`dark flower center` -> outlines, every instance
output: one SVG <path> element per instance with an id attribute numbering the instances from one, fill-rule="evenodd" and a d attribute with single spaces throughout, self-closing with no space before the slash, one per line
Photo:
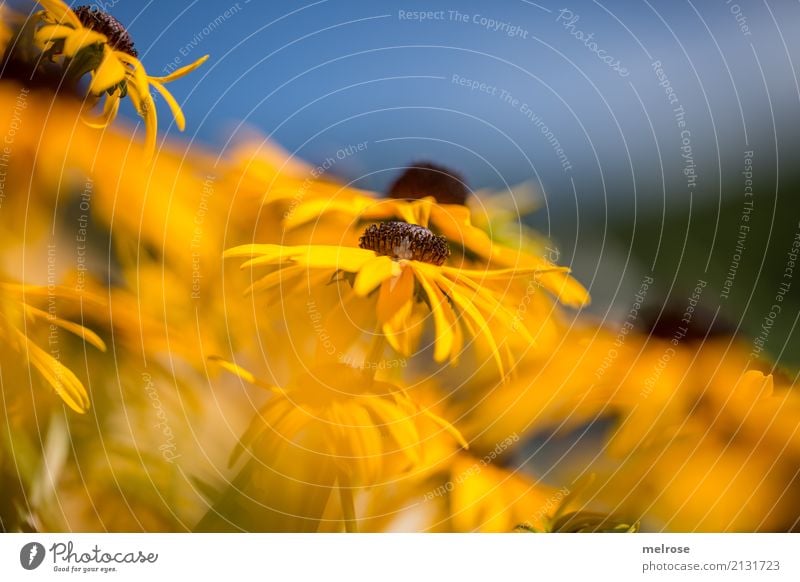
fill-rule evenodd
<path id="1" fill-rule="evenodd" d="M 108 38 L 109 44 L 113 49 L 123 52 L 135 58 L 138 57 L 138 53 L 134 46 L 133 40 L 123 25 L 115 18 L 109 14 L 98 9 L 87 6 L 80 6 L 73 10 L 83 26 L 96 32 L 103 34 Z"/>
<path id="2" fill-rule="evenodd" d="M 469 192 L 462 177 L 456 173 L 444 167 L 429 163 L 415 163 L 404 171 L 391 186 L 388 194 L 390 198 L 397 199 L 416 200 L 432 195 L 438 203 L 465 205 Z"/>
<path id="3" fill-rule="evenodd" d="M 387 256 L 397 259 L 410 259 L 420 261 L 439 266 L 445 262 L 450 253 L 446 237 L 436 235 L 424 227 L 403 222 L 392 221 L 369 226 L 359 240 L 359 248 L 373 250 L 377 255 Z"/>

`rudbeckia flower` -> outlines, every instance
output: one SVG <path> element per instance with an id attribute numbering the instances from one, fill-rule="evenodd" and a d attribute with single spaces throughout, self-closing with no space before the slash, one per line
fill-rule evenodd
<path id="1" fill-rule="evenodd" d="M 699 532 L 795 531 L 798 526 L 800 485 L 797 480 L 797 469 L 800 465 L 800 440 L 798 429 L 800 401 L 794 386 L 777 385 L 774 376 L 751 370 L 742 374 L 738 381 L 727 385 L 726 391 L 697 393 L 695 408 L 678 425 L 659 421 L 655 424 L 658 434 L 641 443 L 615 465 L 609 465 L 608 458 L 598 465 L 599 486 L 596 494 L 598 500 L 632 513 L 639 513 L 652 530 Z"/>
<path id="2" fill-rule="evenodd" d="M 34 41 L 48 58 L 61 61 L 67 80 L 75 83 L 87 73 L 91 76 L 88 92 L 92 99 L 99 101 L 105 93 L 101 115 L 89 123 L 103 128 L 116 117 L 121 99 L 128 95 L 145 123 L 146 133 L 145 145 L 148 158 L 154 153 L 157 128 L 157 115 L 155 103 L 151 94 L 151 87 L 157 90 L 169 105 L 178 128 L 183 131 L 185 124 L 185 117 L 177 101 L 164 85 L 188 74 L 208 60 L 208 55 L 165 76 L 149 76 L 140 61 L 132 39 L 121 23 L 109 14 L 97 8 L 82 6 L 73 10 L 61 0 L 38 0 L 45 10 L 39 14 L 39 22 L 34 33 Z"/>
<path id="3" fill-rule="evenodd" d="M 460 435 L 450 424 L 427 409 L 417 406 L 400 386 L 367 378 L 362 371 L 343 365 L 318 366 L 300 375 L 284 389 L 267 385 L 237 364 L 220 361 L 222 366 L 249 382 L 267 388 L 273 395 L 255 417 L 232 454 L 231 463 L 235 463 L 245 452 L 249 459 L 232 484 L 198 526 L 198 530 L 243 529 L 261 529 L 265 531 L 302 531 L 317 530 L 331 493 L 339 490 L 340 520 L 348 531 L 355 529 L 357 519 L 353 502 L 356 489 L 379 485 L 411 471 L 422 460 L 424 444 L 420 436 L 420 425 L 430 420 L 438 424 L 440 432 L 446 433 L 466 447 Z"/>
<path id="4" fill-rule="evenodd" d="M 589 303 L 589 295 L 585 288 L 569 276 L 569 269 L 548 269 L 554 266 L 548 259 L 532 252 L 542 241 L 523 241 L 526 247 L 517 249 L 505 246 L 493 240 L 489 233 L 473 224 L 473 211 L 470 207 L 470 195 L 462 179 L 448 169 L 428 163 L 418 163 L 406 170 L 389 189 L 388 198 L 378 198 L 372 193 L 325 182 L 317 182 L 305 186 L 301 197 L 293 190 L 275 188 L 265 202 L 284 205 L 291 200 L 284 223 L 287 232 L 309 223 L 318 223 L 323 216 L 341 216 L 341 221 L 328 226 L 336 240 L 341 240 L 343 228 L 376 221 L 398 220 L 424 227 L 447 238 L 453 247 L 468 260 L 478 259 L 478 263 L 500 268 L 533 268 L 539 270 L 538 283 L 567 306 L 578 308 Z M 317 232 L 314 236 L 325 237 L 325 232 Z M 486 223 L 481 215 L 480 222 Z"/>
<path id="5" fill-rule="evenodd" d="M 446 265 L 450 252 L 447 239 L 421 226 L 404 222 L 391 221 L 368 226 L 359 240 L 359 247 L 315 245 L 287 246 L 267 244 L 250 244 L 232 248 L 225 252 L 225 257 L 248 257 L 242 268 L 269 266 L 278 268 L 253 284 L 250 291 L 281 290 L 288 295 L 301 290 L 311 273 L 317 273 L 313 280 L 321 286 L 340 273 L 353 276 L 352 293 L 360 299 L 377 293 L 376 318 L 381 331 L 392 348 L 404 355 L 410 355 L 415 348 L 422 328 L 420 305 L 428 305 L 434 321 L 435 335 L 433 358 L 437 362 L 457 362 L 464 345 L 464 329 L 473 336 L 483 338 L 500 370 L 504 371 L 503 351 L 510 362 L 513 358 L 504 342 L 497 340 L 498 327 L 509 330 L 514 328 L 515 314 L 501 288 L 517 277 L 565 269 L 553 266 L 497 269 L 469 269 Z M 532 338 L 524 328 L 514 331 L 533 343 Z M 486 288 L 486 284 L 499 284 L 500 290 Z"/>
<path id="6" fill-rule="evenodd" d="M 105 344 L 95 333 L 81 325 L 57 316 L 52 307 L 57 299 L 75 301 L 82 298 L 95 303 L 102 301 L 83 295 L 79 295 L 67 288 L 54 286 L 44 287 L 7 282 L 0 282 L 0 337 L 5 349 L 11 349 L 38 372 L 46 383 L 50 385 L 68 406 L 76 412 L 83 413 L 89 408 L 90 402 L 86 389 L 74 373 L 59 358 L 60 351 L 53 352 L 40 346 L 31 336 L 35 329 L 48 329 L 48 343 L 53 343 L 53 334 L 60 328 L 74 334 L 101 351 L 105 351 Z M 36 305 L 44 301 L 48 302 L 47 311 Z"/>

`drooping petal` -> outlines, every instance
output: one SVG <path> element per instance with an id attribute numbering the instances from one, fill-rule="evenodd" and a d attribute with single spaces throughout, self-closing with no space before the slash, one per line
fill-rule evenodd
<path id="1" fill-rule="evenodd" d="M 410 418 L 397 406 L 381 398 L 371 398 L 369 408 L 377 415 L 381 422 L 378 427 L 387 430 L 397 444 L 400 452 L 407 456 L 412 463 L 418 463 L 420 459 L 419 445 L 420 439 L 414 418 Z"/>
<path id="2" fill-rule="evenodd" d="M 150 77 L 150 83 L 164 98 L 170 108 L 176 123 L 177 128 L 181 131 L 184 131 L 185 127 L 185 117 L 180 106 L 172 95 L 161 82 L 157 81 Z"/>
<path id="3" fill-rule="evenodd" d="M 99 95 L 124 80 L 127 72 L 125 67 L 115 55 L 115 52 L 109 49 L 105 49 L 101 63 L 93 73 L 89 87 L 89 91 L 95 95 Z"/>
<path id="4" fill-rule="evenodd" d="M 198 68 L 211 57 L 207 54 L 190 64 L 180 68 L 165 76 L 151 76 L 149 80 L 161 83 L 168 83 L 189 74 Z"/>
<path id="5" fill-rule="evenodd" d="M 39 372 L 68 406 L 78 413 L 84 413 L 89 407 L 90 402 L 86 389 L 72 371 L 38 346 L 17 329 L 17 334 L 19 339 L 25 347 L 27 359 Z"/>
<path id="6" fill-rule="evenodd" d="M 414 285 L 414 273 L 412 268 L 403 268 L 398 276 L 389 280 L 385 280 L 381 286 L 379 293 L 377 307 L 377 314 L 378 322 L 382 324 L 391 320 L 400 310 L 409 305 L 413 297 Z"/>
<path id="7" fill-rule="evenodd" d="M 108 126 L 117 116 L 121 99 L 120 100 L 119 91 L 116 91 L 111 95 L 106 96 L 103 107 L 103 111 L 101 115 L 93 118 L 84 118 L 84 123 L 91 127 L 98 129 L 102 129 Z"/>
<path id="8" fill-rule="evenodd" d="M 468 450 L 469 448 L 469 444 L 458 429 L 449 422 L 431 411 L 427 408 L 422 408 L 421 412 L 437 424 L 456 440 L 463 449 Z"/>
<path id="9" fill-rule="evenodd" d="M 157 134 L 157 113 L 154 101 L 150 92 L 148 80 L 143 66 L 138 59 L 116 50 L 115 55 L 123 62 L 132 68 L 127 74 L 128 92 L 139 114 L 143 118 L 145 126 L 145 155 L 148 160 L 152 159 L 155 149 Z"/>
<path id="10" fill-rule="evenodd" d="M 454 332 L 451 326 L 451 319 L 445 312 L 445 310 L 452 310 L 444 295 L 435 283 L 431 282 L 425 274 L 418 272 L 417 279 L 422 286 L 429 300 L 434 319 L 435 331 L 434 354 L 434 360 L 441 363 L 447 360 L 452 354 L 454 342 Z"/>
<path id="11" fill-rule="evenodd" d="M 504 375 L 504 367 L 500 352 L 499 347 L 495 339 L 492 327 L 486 320 L 482 314 L 473 304 L 469 299 L 462 295 L 456 285 L 443 279 L 442 284 L 447 286 L 448 295 L 456 306 L 464 312 L 474 323 L 474 329 L 484 337 L 496 362 L 501 375 Z"/>
<path id="12" fill-rule="evenodd" d="M 72 333 L 95 347 L 101 351 L 106 351 L 106 346 L 102 339 L 94 332 L 79 324 L 57 317 L 53 316 L 49 313 L 27 304 L 24 304 L 24 310 L 27 315 L 32 318 L 37 318 L 48 321 L 51 325 L 55 325 Z"/>
<path id="13" fill-rule="evenodd" d="M 387 341 L 393 349 L 402 355 L 409 356 L 419 344 L 420 338 L 424 329 L 427 313 L 422 309 L 421 304 L 415 303 L 414 299 L 409 299 L 389 320 L 382 325 L 382 330 Z"/>

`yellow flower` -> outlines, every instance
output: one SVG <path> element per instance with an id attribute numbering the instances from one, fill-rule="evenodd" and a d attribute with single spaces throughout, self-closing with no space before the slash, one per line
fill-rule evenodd
<path id="1" fill-rule="evenodd" d="M 358 370 L 342 365 L 314 367 L 298 377 L 285 389 L 262 384 L 254 375 L 234 363 L 220 362 L 224 367 L 249 382 L 264 386 L 272 392 L 272 397 L 255 417 L 231 457 L 232 464 L 247 450 L 249 459 L 234 481 L 232 489 L 221 496 L 217 504 L 198 526 L 201 531 L 236 528 L 278 531 L 317 530 L 332 491 L 338 490 L 341 504 L 341 517 L 347 530 L 354 529 L 356 518 L 353 500 L 355 490 L 382 484 L 408 472 L 421 462 L 424 444 L 420 437 L 419 424 L 432 418 L 446 434 L 466 445 L 451 425 L 428 410 L 416 406 L 404 390 L 395 385 L 371 379 Z"/>
<path id="2" fill-rule="evenodd" d="M 57 316 L 54 307 L 57 299 L 77 301 L 81 299 L 102 304 L 101 300 L 85 295 L 80 295 L 67 288 L 56 286 L 44 287 L 6 282 L 0 282 L 0 337 L 5 349 L 10 349 L 31 366 L 36 369 L 41 376 L 56 392 L 70 408 L 80 413 L 86 412 L 90 404 L 89 396 L 83 384 L 77 377 L 59 358 L 60 351 L 47 350 L 38 345 L 30 335 L 36 329 L 49 329 L 48 342 L 53 344 L 55 329 L 60 328 L 74 334 L 104 352 L 105 344 L 95 333 L 81 325 Z M 47 312 L 36 304 L 47 303 Z"/>
<path id="3" fill-rule="evenodd" d="M 797 468 L 800 464 L 800 437 L 797 420 L 800 416 L 800 400 L 794 387 L 785 384 L 776 389 L 774 377 L 756 371 L 747 371 L 736 382 L 727 386 L 726 393 L 716 392 L 696 395 L 696 410 L 687 413 L 679 425 L 658 422 L 655 426 L 658 433 L 623 458 L 619 464 L 597 472 L 604 477 L 596 494 L 598 499 L 632 513 L 638 513 L 651 524 L 650 529 L 715 532 L 790 531 L 796 528 L 800 510 Z"/>
<path id="4" fill-rule="evenodd" d="M 475 451 L 489 451 L 510 433 L 529 436 L 547 430 L 566 432 L 574 429 L 604 413 L 611 414 L 618 409 L 612 408 L 614 401 L 609 395 L 622 381 L 629 366 L 634 362 L 639 344 L 632 335 L 625 346 L 614 346 L 615 337 L 605 330 L 577 324 L 565 331 L 547 353 L 529 351 L 519 359 L 516 376 L 508 382 L 499 382 L 494 378 L 472 378 L 459 393 L 459 427 L 470 441 Z M 612 369 L 606 369 L 604 363 L 609 361 L 609 353 L 619 354 Z"/>
<path id="5" fill-rule="evenodd" d="M 0 5 L 0 58 L 4 55 L 9 42 L 14 37 L 14 32 L 9 24 L 9 20 L 12 14 L 5 5 Z"/>
<path id="6" fill-rule="evenodd" d="M 485 341 L 500 371 L 504 371 L 503 352 L 510 362 L 513 358 L 504 342 L 496 342 L 497 326 L 513 330 L 515 313 L 506 304 L 503 288 L 517 277 L 561 269 L 557 267 L 539 267 L 475 270 L 446 265 L 450 252 L 447 240 L 418 225 L 393 221 L 368 226 L 360 240 L 358 247 L 316 245 L 294 246 L 255 244 L 239 246 L 225 252 L 225 257 L 250 257 L 241 267 L 271 266 L 278 268 L 254 283 L 250 288 L 253 292 L 280 289 L 289 295 L 301 291 L 304 285 L 323 285 L 339 272 L 353 276 L 352 294 L 361 299 L 377 292 L 376 317 L 381 331 L 393 349 L 404 355 L 410 355 L 418 342 L 422 328 L 421 305 L 427 305 L 432 313 L 435 331 L 434 361 L 456 363 L 464 346 L 464 330 Z M 529 341 L 534 341 L 525 329 L 516 330 Z M 498 284 L 500 290 L 486 289 L 487 284 Z"/>
<path id="7" fill-rule="evenodd" d="M 388 198 L 378 199 L 372 193 L 323 182 L 305 185 L 301 197 L 289 186 L 274 188 L 266 202 L 285 205 L 290 201 L 284 225 L 287 232 L 309 223 L 318 224 L 321 218 L 332 215 L 341 217 L 340 221 L 329 226 L 330 236 L 341 241 L 343 231 L 366 222 L 398 220 L 424 227 L 445 237 L 464 260 L 478 259 L 480 263 L 501 268 L 537 269 L 537 283 L 557 297 L 563 304 L 573 307 L 581 307 L 589 303 L 589 295 L 585 288 L 569 276 L 569 269 L 552 269 L 553 263 L 543 256 L 532 254 L 530 250 L 542 245 L 539 239 L 534 244 L 523 238 L 519 248 L 506 247 L 493 240 L 486 231 L 474 225 L 467 192 L 461 180 L 455 177 L 446 169 L 428 164 L 421 164 L 410 169 L 400 176 L 390 190 Z M 323 238 L 328 234 L 317 229 L 314 236 Z M 481 215 L 480 222 L 485 223 L 485 219 Z"/>
<path id="8" fill-rule="evenodd" d="M 446 531 L 461 532 L 510 532 L 521 523 L 530 524 L 534 527 L 543 528 L 549 515 L 563 496 L 563 492 L 537 482 L 519 471 L 513 471 L 489 464 L 483 459 L 460 453 L 454 460 L 443 482 L 434 484 L 426 496 L 445 502 L 445 513 L 440 520 L 429 525 L 429 529 L 439 530 L 444 524 Z"/>
<path id="9" fill-rule="evenodd" d="M 183 131 L 185 124 L 185 117 L 177 101 L 166 88 L 165 84 L 182 77 L 196 69 L 208 59 L 208 55 L 165 76 L 150 76 L 137 58 L 138 54 L 128 33 L 114 17 L 98 9 L 85 6 L 73 10 L 61 0 L 38 0 L 45 10 L 40 15 L 40 23 L 34 34 L 34 40 L 39 48 L 51 59 L 60 59 L 68 79 L 75 82 L 89 72 L 91 79 L 88 89 L 90 95 L 98 100 L 106 93 L 101 115 L 89 123 L 103 128 L 116 117 L 121 99 L 128 95 L 144 121 L 146 130 L 145 150 L 149 159 L 155 148 L 157 125 L 157 115 L 155 103 L 151 94 L 151 87 L 157 90 L 169 105 L 178 128 Z"/>

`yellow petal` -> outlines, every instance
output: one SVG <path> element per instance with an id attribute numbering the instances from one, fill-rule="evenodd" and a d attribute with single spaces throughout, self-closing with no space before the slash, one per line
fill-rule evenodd
<path id="1" fill-rule="evenodd" d="M 125 79 L 126 73 L 126 69 L 112 50 L 106 49 L 100 64 L 93 74 L 89 89 L 91 93 L 98 95 L 110 88 L 118 84 Z"/>
<path id="2" fill-rule="evenodd" d="M 403 306 L 381 327 L 387 341 L 394 350 L 404 356 L 410 356 L 417 347 L 424 328 L 427 313 L 420 306 L 411 299 Z"/>
<path id="3" fill-rule="evenodd" d="M 446 309 L 452 311 L 443 294 L 436 284 L 431 282 L 424 274 L 418 273 L 417 279 L 420 283 L 425 291 L 428 297 L 434 319 L 435 329 L 434 360 L 441 363 L 447 360 L 452 353 L 454 341 L 454 333 L 450 323 L 451 319 L 445 312 Z"/>
<path id="4" fill-rule="evenodd" d="M 416 419 L 407 415 L 397 406 L 381 398 L 371 398 L 369 406 L 384 423 L 377 428 L 387 430 L 392 437 L 402 453 L 406 455 L 412 463 L 418 463 L 420 459 L 419 449 L 420 437 L 415 424 Z"/>
<path id="5" fill-rule="evenodd" d="M 249 256 L 253 258 L 243 264 L 242 268 L 260 265 L 278 264 L 294 261 L 309 268 L 325 268 L 353 272 L 357 272 L 369 261 L 375 257 L 375 253 L 365 249 L 324 245 L 285 246 L 270 244 L 254 244 L 240 246 L 224 251 L 224 258 Z"/>
<path id="6" fill-rule="evenodd" d="M 24 310 L 29 317 L 37 317 L 43 320 L 47 320 L 51 325 L 55 325 L 70 332 L 86 341 L 101 351 L 106 352 L 106 346 L 102 339 L 97 334 L 85 327 L 76 323 L 57 317 L 52 316 L 51 314 L 30 305 L 24 304 Z"/>
<path id="7" fill-rule="evenodd" d="M 63 39 L 77 32 L 76 29 L 72 27 L 59 24 L 52 24 L 40 27 L 34 34 L 34 40 L 39 44 L 45 44 L 53 40 Z"/>
<path id="8" fill-rule="evenodd" d="M 145 135 L 144 154 L 146 159 L 152 159 L 155 149 L 157 134 L 157 114 L 154 102 L 146 87 L 143 93 L 141 88 L 134 83 L 129 82 L 128 93 L 140 116 L 143 118 L 145 127 Z"/>
<path id="9" fill-rule="evenodd" d="M 482 334 L 488 344 L 500 372 L 501 376 L 505 376 L 503 362 L 500 353 L 498 345 L 494 337 L 491 324 L 486 320 L 481 312 L 474 306 L 470 300 L 462 295 L 455 284 L 442 280 L 442 284 L 447 286 L 448 295 L 456 306 L 458 306 L 466 315 L 472 319 L 475 325 L 475 330 Z"/>
<path id="10" fill-rule="evenodd" d="M 378 322 L 382 324 L 387 322 L 404 307 L 411 303 L 414 287 L 414 274 L 412 268 L 402 268 L 398 276 L 394 278 L 386 280 L 382 283 L 379 293 L 377 307 L 377 314 Z"/>
<path id="11" fill-rule="evenodd" d="M 145 139 L 145 156 L 148 160 L 152 159 L 155 149 L 157 134 L 157 111 L 149 87 L 149 82 L 143 66 L 138 59 L 116 50 L 115 55 L 124 63 L 130 66 L 133 72 L 128 71 L 127 78 L 128 94 L 136 107 L 139 114 L 144 120 L 146 134 Z"/>
<path id="12" fill-rule="evenodd" d="M 344 199 L 333 199 L 326 197 L 322 198 L 314 198 L 301 202 L 288 213 L 283 225 L 288 229 L 294 228 L 306 223 L 317 220 L 326 213 L 345 213 L 349 215 L 358 215 L 370 203 L 363 197 L 348 197 Z M 292 198 L 302 195 L 296 188 L 289 190 Z M 266 202 L 270 202 L 273 197 L 272 192 Z"/>
<path id="13" fill-rule="evenodd" d="M 100 116 L 89 118 L 85 118 L 84 121 L 88 126 L 98 129 L 102 129 L 108 126 L 117 116 L 121 99 L 117 90 L 113 94 L 106 97 L 103 108 L 103 112 Z"/>
<path id="14" fill-rule="evenodd" d="M 428 417 L 441 427 L 457 441 L 461 447 L 468 451 L 469 448 L 469 444 L 458 429 L 446 420 L 427 409 L 422 409 L 422 413 Z"/>
<path id="15" fill-rule="evenodd" d="M 284 393 L 282 389 L 271 384 L 265 382 L 256 377 L 253 373 L 242 367 L 219 356 L 209 356 L 208 361 L 215 364 L 241 378 L 249 383 L 266 389 L 273 392 L 281 394 Z"/>
<path id="16" fill-rule="evenodd" d="M 88 46 L 96 44 L 106 44 L 107 38 L 103 35 L 88 29 L 81 28 L 72 34 L 65 37 L 64 47 L 63 52 L 66 56 L 71 57 L 75 56 L 80 50 Z"/>
<path id="17" fill-rule="evenodd" d="M 179 69 L 165 76 L 150 77 L 151 82 L 152 80 L 162 83 L 167 83 L 187 75 L 198 68 L 209 59 L 210 55 L 205 55 L 194 62 Z"/>
<path id="18" fill-rule="evenodd" d="M 54 21 L 69 24 L 76 28 L 83 26 L 75 14 L 66 3 L 60 0 L 37 0 L 38 3 L 46 10 L 48 14 Z"/>
<path id="19" fill-rule="evenodd" d="M 184 131 L 185 127 L 185 117 L 180 106 L 170 92 L 166 89 L 162 83 L 151 78 L 150 79 L 150 83 L 164 98 L 171 110 L 177 126 L 180 131 Z"/>
<path id="20" fill-rule="evenodd" d="M 359 270 L 355 280 L 353 288 L 356 295 L 364 297 L 371 292 L 383 282 L 401 274 L 401 269 L 398 263 L 386 256 L 376 256 L 364 264 Z"/>
<path id="21" fill-rule="evenodd" d="M 89 397 L 83 385 L 73 372 L 49 354 L 35 344 L 23 334 L 17 330 L 18 337 L 26 347 L 27 359 L 39 372 L 68 406 L 78 413 L 83 413 L 89 408 Z"/>

